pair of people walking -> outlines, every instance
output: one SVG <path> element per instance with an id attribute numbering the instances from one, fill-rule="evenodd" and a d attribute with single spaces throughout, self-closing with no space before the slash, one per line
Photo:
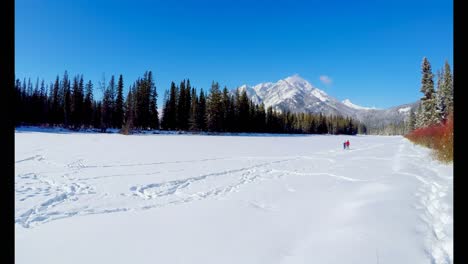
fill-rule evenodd
<path id="1" fill-rule="evenodd" d="M 348 140 L 344 142 L 343 145 L 343 149 L 349 149 L 350 144 L 349 141 L 350 140 Z"/>

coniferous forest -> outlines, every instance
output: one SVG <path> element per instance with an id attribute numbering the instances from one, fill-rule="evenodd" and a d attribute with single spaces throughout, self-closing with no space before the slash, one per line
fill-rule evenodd
<path id="1" fill-rule="evenodd" d="M 366 134 L 366 126 L 358 121 L 348 117 L 334 116 L 327 116 L 320 114 L 281 112 L 270 107 L 266 108 L 263 104 L 257 105 L 250 100 L 245 91 L 232 93 L 225 87 L 221 90 L 218 82 L 213 82 L 209 91 L 199 90 L 192 86 L 189 80 L 182 80 L 178 86 L 173 81 L 164 96 L 162 111 L 158 111 L 157 100 L 158 96 L 152 72 L 148 71 L 129 86 L 124 95 L 124 79 L 121 74 L 117 79 L 113 75 L 108 82 L 102 81 L 96 87 L 90 80 L 85 81 L 83 75 L 76 75 L 71 78 L 66 70 L 62 77 L 57 76 L 54 82 L 47 83 L 43 80 L 17 79 L 15 85 L 15 125 L 29 125 L 59 127 L 77 130 L 85 128 L 94 128 L 104 132 L 109 128 L 119 129 L 124 134 L 129 134 L 134 131 L 154 129 L 203 132 L 245 132 L 278 133 L 335 134 Z M 94 92 L 98 88 L 102 93 L 102 99 L 96 99 Z"/>
<path id="2" fill-rule="evenodd" d="M 443 68 L 437 71 L 437 77 L 436 88 L 434 82 L 434 76 L 430 62 L 427 58 L 423 58 L 421 70 L 422 75 L 420 91 L 423 95 L 420 100 L 417 111 L 410 113 L 407 124 L 407 133 L 405 137 L 417 144 L 419 144 L 433 149 L 437 159 L 445 162 L 449 162 L 453 161 L 453 123 L 454 103 L 453 99 L 454 93 L 453 74 L 447 61 Z"/>

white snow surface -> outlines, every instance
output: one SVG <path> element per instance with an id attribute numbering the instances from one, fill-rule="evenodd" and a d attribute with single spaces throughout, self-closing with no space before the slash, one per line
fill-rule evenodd
<path id="1" fill-rule="evenodd" d="M 453 263 L 453 167 L 430 159 L 430 150 L 414 145 L 400 136 L 281 136 L 269 135 L 219 136 L 197 135 L 136 135 L 126 136 L 118 134 L 37 132 L 32 129 L 18 129 L 15 133 L 15 263 L 205 263 L 435 263 Z M 342 148 L 342 142 L 349 139 L 351 144 L 349 151 Z"/>
<path id="2" fill-rule="evenodd" d="M 411 109 L 411 107 L 406 107 L 398 109 L 398 112 L 401 113 L 406 113 L 410 111 Z"/>
<path id="3" fill-rule="evenodd" d="M 378 108 L 372 107 L 365 107 L 354 104 L 348 99 L 346 99 L 342 101 L 342 103 L 349 107 L 360 110 L 370 110 L 374 109 L 374 110 Z"/>

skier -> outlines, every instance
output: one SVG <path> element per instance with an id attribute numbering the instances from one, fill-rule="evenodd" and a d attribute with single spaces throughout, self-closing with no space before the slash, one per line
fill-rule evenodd
<path id="1" fill-rule="evenodd" d="M 347 143 L 345 142 L 347 141 L 343 142 L 343 149 L 346 149 Z"/>
<path id="2" fill-rule="evenodd" d="M 349 149 L 350 143 L 348 139 L 346 142 L 346 146 L 348 150 Z"/>

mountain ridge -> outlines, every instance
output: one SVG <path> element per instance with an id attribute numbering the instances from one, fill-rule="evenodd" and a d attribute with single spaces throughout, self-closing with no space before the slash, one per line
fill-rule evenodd
<path id="1" fill-rule="evenodd" d="M 409 116 L 410 110 L 414 111 L 418 104 L 418 101 L 382 109 L 373 107 L 366 107 L 353 104 L 349 99 L 340 101 L 312 84 L 297 74 L 281 79 L 276 82 L 269 82 L 261 83 L 251 86 L 244 84 L 235 89 L 242 93 L 245 89 L 247 95 L 254 103 L 259 104 L 263 103 L 267 107 L 273 107 L 276 111 L 305 112 L 318 114 L 321 113 L 327 115 L 339 115 L 352 117 L 368 125 L 387 125 L 391 123 L 397 123 L 404 122 Z"/>

